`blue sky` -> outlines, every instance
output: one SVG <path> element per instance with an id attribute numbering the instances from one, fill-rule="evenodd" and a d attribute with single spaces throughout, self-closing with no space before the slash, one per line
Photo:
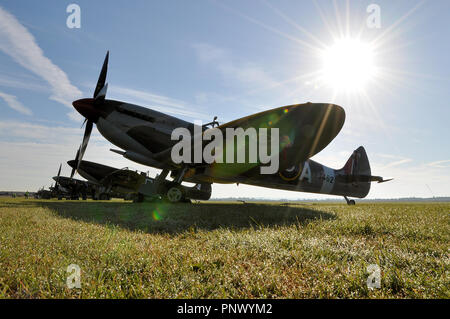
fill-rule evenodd
<path id="1" fill-rule="evenodd" d="M 341 167 L 354 149 L 361 145 L 366 147 L 374 174 L 396 178 L 392 182 L 373 186 L 369 197 L 450 196 L 449 100 L 450 101 L 449 23 L 450 1 L 152 1 L 115 2 L 99 1 L 76 1 L 81 9 L 81 29 L 68 29 L 66 7 L 72 2 L 60 1 L 1 1 L 0 5 L 0 157 L 0 190 L 31 190 L 50 185 L 60 163 L 72 159 L 82 139 L 81 119 L 71 106 L 71 101 L 80 97 L 91 97 L 106 50 L 110 50 L 108 98 L 123 100 L 163 111 L 187 120 L 209 120 L 216 115 L 223 122 L 278 106 L 307 102 L 333 102 L 345 107 L 347 118 L 342 132 L 326 149 L 313 158 L 333 168 Z M 343 92 L 327 86 L 316 75 L 323 65 L 318 50 L 331 46 L 342 34 L 375 44 L 374 63 L 380 72 L 360 92 Z M 241 196 L 275 198 L 326 198 L 321 195 L 270 190 L 240 185 L 213 185 L 213 197 Z M 150 170 L 108 151 L 111 146 L 95 129 L 84 158 L 116 166 Z M 366 8 L 371 2 L 380 6 L 381 28 L 368 29 Z M 66 164 L 62 173 L 69 174 L 70 170 Z"/>

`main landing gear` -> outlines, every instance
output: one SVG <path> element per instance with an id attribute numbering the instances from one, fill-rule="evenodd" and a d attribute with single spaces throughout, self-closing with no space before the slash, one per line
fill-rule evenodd
<path id="1" fill-rule="evenodd" d="M 169 169 L 164 169 L 157 177 L 155 180 L 155 186 L 157 193 L 161 194 L 163 198 L 167 201 L 171 203 L 177 203 L 186 201 L 185 191 L 181 185 L 183 178 L 188 169 L 187 167 L 183 167 L 175 177 L 173 182 L 166 184 L 166 178 L 169 173 Z"/>
<path id="2" fill-rule="evenodd" d="M 180 202 L 184 200 L 185 196 L 184 192 L 181 186 L 182 185 L 178 185 L 175 183 L 171 183 L 168 188 L 164 197 L 166 200 L 172 203 L 175 203 Z"/>
<path id="3" fill-rule="evenodd" d="M 345 199 L 348 205 L 355 205 L 356 204 L 354 200 L 350 200 L 346 197 L 348 196 L 344 196 Z"/>

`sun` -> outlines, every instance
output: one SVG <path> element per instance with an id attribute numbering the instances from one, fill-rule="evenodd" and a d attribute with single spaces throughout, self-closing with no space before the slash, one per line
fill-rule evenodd
<path id="1" fill-rule="evenodd" d="M 321 74 L 324 84 L 338 91 L 355 92 L 363 90 L 366 86 L 375 76 L 377 72 L 374 62 L 374 51 L 371 45 L 352 38 L 342 38 L 335 41 L 333 45 L 322 51 L 322 56 L 323 68 Z"/>

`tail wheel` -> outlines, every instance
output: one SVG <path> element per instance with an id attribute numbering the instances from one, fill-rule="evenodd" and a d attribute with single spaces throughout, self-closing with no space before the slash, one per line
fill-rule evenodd
<path id="1" fill-rule="evenodd" d="M 180 185 L 174 185 L 169 187 L 166 193 L 166 198 L 169 202 L 174 203 L 181 202 L 184 198 L 184 193 Z"/>
<path id="2" fill-rule="evenodd" d="M 355 201 L 353 200 L 349 200 L 348 203 L 348 205 L 355 205 Z"/>

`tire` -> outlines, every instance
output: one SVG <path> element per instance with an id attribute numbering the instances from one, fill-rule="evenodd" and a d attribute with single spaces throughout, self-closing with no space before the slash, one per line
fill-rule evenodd
<path id="1" fill-rule="evenodd" d="M 109 198 L 108 194 L 104 193 L 102 193 L 101 195 L 100 193 L 99 200 L 109 200 Z"/>
<path id="2" fill-rule="evenodd" d="M 355 203 L 356 205 L 355 200 L 349 200 L 348 205 L 355 205 Z"/>
<path id="3" fill-rule="evenodd" d="M 171 203 L 178 203 L 184 200 L 184 193 L 182 188 L 181 185 L 172 185 L 170 186 L 169 186 L 166 192 L 165 197 L 166 200 Z"/>

